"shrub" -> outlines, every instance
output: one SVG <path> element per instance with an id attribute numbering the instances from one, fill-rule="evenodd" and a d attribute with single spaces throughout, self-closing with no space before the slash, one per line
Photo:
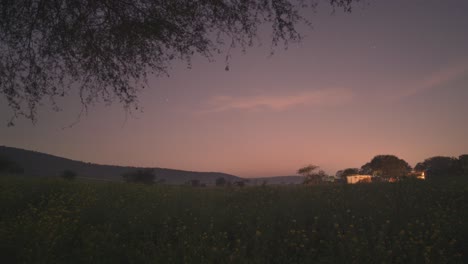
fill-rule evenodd
<path id="1" fill-rule="evenodd" d="M 154 169 L 138 169 L 138 170 L 131 172 L 126 173 L 122 176 L 126 182 L 132 183 L 136 183 L 153 184 L 155 179 Z"/>
<path id="2" fill-rule="evenodd" d="M 64 170 L 61 174 L 60 176 L 64 179 L 68 180 L 72 180 L 76 178 L 77 176 L 77 175 L 74 171 L 70 170 Z"/>
<path id="3" fill-rule="evenodd" d="M 225 181 L 224 177 L 221 177 L 217 178 L 215 183 L 217 187 L 218 186 L 222 186 L 226 185 L 226 179 Z"/>

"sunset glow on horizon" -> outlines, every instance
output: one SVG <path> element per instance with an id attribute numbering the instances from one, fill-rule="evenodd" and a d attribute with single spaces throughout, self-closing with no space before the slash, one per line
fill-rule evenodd
<path id="1" fill-rule="evenodd" d="M 150 76 L 147 89 L 141 92 L 139 98 L 143 111 L 127 115 L 120 105 L 95 105 L 74 124 L 82 110 L 78 97 L 72 92 L 57 103 L 64 111 L 55 112 L 45 107 L 38 112 L 38 122 L 35 126 L 26 120 L 21 120 L 13 127 L 5 126 L 12 113 L 0 97 L 0 115 L 3 125 L 0 129 L 0 145 L 38 151 L 77 160 L 101 164 L 168 168 L 184 170 L 224 172 L 243 177 L 282 176 L 293 175 L 302 166 L 314 164 L 334 175 L 337 170 L 352 167 L 360 167 L 378 154 L 392 154 L 407 161 L 411 166 L 432 156 L 457 156 L 468 153 L 468 15 L 468 1 L 385 1 L 381 0 L 357 7 L 349 14 L 338 12 L 330 16 L 330 10 L 324 8 L 309 16 L 313 29 L 304 26 L 299 29 L 306 37 L 298 44 L 291 43 L 287 50 L 278 47 L 272 57 L 268 38 L 262 39 L 261 45 L 255 45 L 245 52 L 233 49 L 229 63 L 229 72 L 225 70 L 225 54 L 219 54 L 213 63 L 198 55 L 193 59 L 191 69 L 183 62 L 174 63 L 167 77 Z"/>

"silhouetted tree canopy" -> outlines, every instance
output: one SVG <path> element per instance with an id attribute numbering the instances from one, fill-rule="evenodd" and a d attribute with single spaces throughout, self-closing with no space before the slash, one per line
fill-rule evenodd
<path id="1" fill-rule="evenodd" d="M 465 155 L 460 155 L 458 159 L 459 159 L 459 163 L 462 171 L 465 176 L 468 176 L 468 154 L 463 154 Z"/>
<path id="2" fill-rule="evenodd" d="M 426 165 L 422 162 L 420 162 L 416 164 L 414 168 L 415 171 L 418 172 L 425 172 L 426 169 Z"/>
<path id="3" fill-rule="evenodd" d="M 424 160 L 423 162 L 417 164 L 415 167 L 418 171 L 425 171 L 426 177 L 428 179 L 432 179 L 450 176 L 458 176 L 463 174 L 463 169 L 462 164 L 458 158 L 452 157 L 436 156 Z M 460 156 L 461 160 L 466 159 L 462 156 Z"/>
<path id="4" fill-rule="evenodd" d="M 411 166 L 405 161 L 393 155 L 376 155 L 370 162 L 366 164 L 361 167 L 361 172 L 364 174 L 370 174 L 375 176 L 379 176 L 386 179 L 393 178 L 400 178 L 408 175 L 411 170 Z"/>
<path id="5" fill-rule="evenodd" d="M 357 168 L 346 168 L 346 169 L 338 171 L 336 174 L 337 177 L 341 179 L 346 180 L 346 178 L 347 176 L 359 174 L 359 169 Z"/>
<path id="6" fill-rule="evenodd" d="M 316 184 L 321 183 L 323 178 L 327 176 L 325 172 L 322 170 L 317 171 L 318 167 L 320 166 L 312 165 L 308 165 L 298 170 L 297 173 L 305 177 L 303 184 Z"/>
<path id="7" fill-rule="evenodd" d="M 252 45 L 257 37 L 260 24 L 272 25 L 272 45 L 301 40 L 301 35 L 297 30 L 297 24 L 308 23 L 298 11 L 304 7 L 315 8 L 319 0 L 249 0 L 239 1 L 217 0 L 138 0 L 132 1 L 110 0 L 1 0 L 0 9 L 0 90 L 14 114 L 10 123 L 20 115 L 35 122 L 37 105 L 47 99 L 58 110 L 55 99 L 66 94 L 71 88 L 78 89 L 83 107 L 98 101 L 121 103 L 126 110 L 138 109 L 137 93 L 144 87 L 148 73 L 167 74 L 171 61 L 178 59 L 186 60 L 189 66 L 192 55 L 197 54 L 210 58 L 215 53 L 238 46 L 243 49 Z M 325 0 L 334 8 L 342 8 L 347 12 L 351 11 L 352 4 L 361 0 Z"/>

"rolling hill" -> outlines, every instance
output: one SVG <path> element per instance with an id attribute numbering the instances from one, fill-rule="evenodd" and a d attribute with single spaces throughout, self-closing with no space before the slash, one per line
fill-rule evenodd
<path id="1" fill-rule="evenodd" d="M 65 170 L 72 170 L 81 178 L 87 178 L 99 180 L 122 181 L 122 174 L 142 168 L 124 166 L 102 165 L 73 160 L 39 152 L 4 146 L 0 146 L 0 156 L 6 157 L 20 165 L 24 170 L 24 175 L 29 176 L 59 176 Z M 217 178 L 222 177 L 231 182 L 240 181 L 245 179 L 232 175 L 218 172 L 201 172 L 187 171 L 163 168 L 154 168 L 156 176 L 156 182 L 161 180 L 168 184 L 183 184 L 191 180 L 199 180 L 201 184 L 214 185 Z"/>

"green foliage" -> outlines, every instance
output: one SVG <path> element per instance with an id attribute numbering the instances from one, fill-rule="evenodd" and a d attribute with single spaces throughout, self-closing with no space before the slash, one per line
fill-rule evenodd
<path id="1" fill-rule="evenodd" d="M 60 176 L 64 179 L 69 180 L 74 180 L 77 176 L 77 175 L 74 171 L 70 170 L 64 170 L 61 174 Z"/>
<path id="2" fill-rule="evenodd" d="M 42 179 L 0 178 L 0 258 L 3 263 L 372 263 L 467 263 L 466 247 L 468 234 L 468 182 L 446 182 L 440 185 L 429 182 L 408 181 L 395 184 L 306 186 L 223 188 L 192 188 L 188 186 L 137 185 Z"/>
<path id="3" fill-rule="evenodd" d="M 124 180 L 129 183 L 136 183 L 153 184 L 155 179 L 154 169 L 146 168 L 148 169 L 139 169 L 135 171 L 126 173 L 123 176 Z"/>

